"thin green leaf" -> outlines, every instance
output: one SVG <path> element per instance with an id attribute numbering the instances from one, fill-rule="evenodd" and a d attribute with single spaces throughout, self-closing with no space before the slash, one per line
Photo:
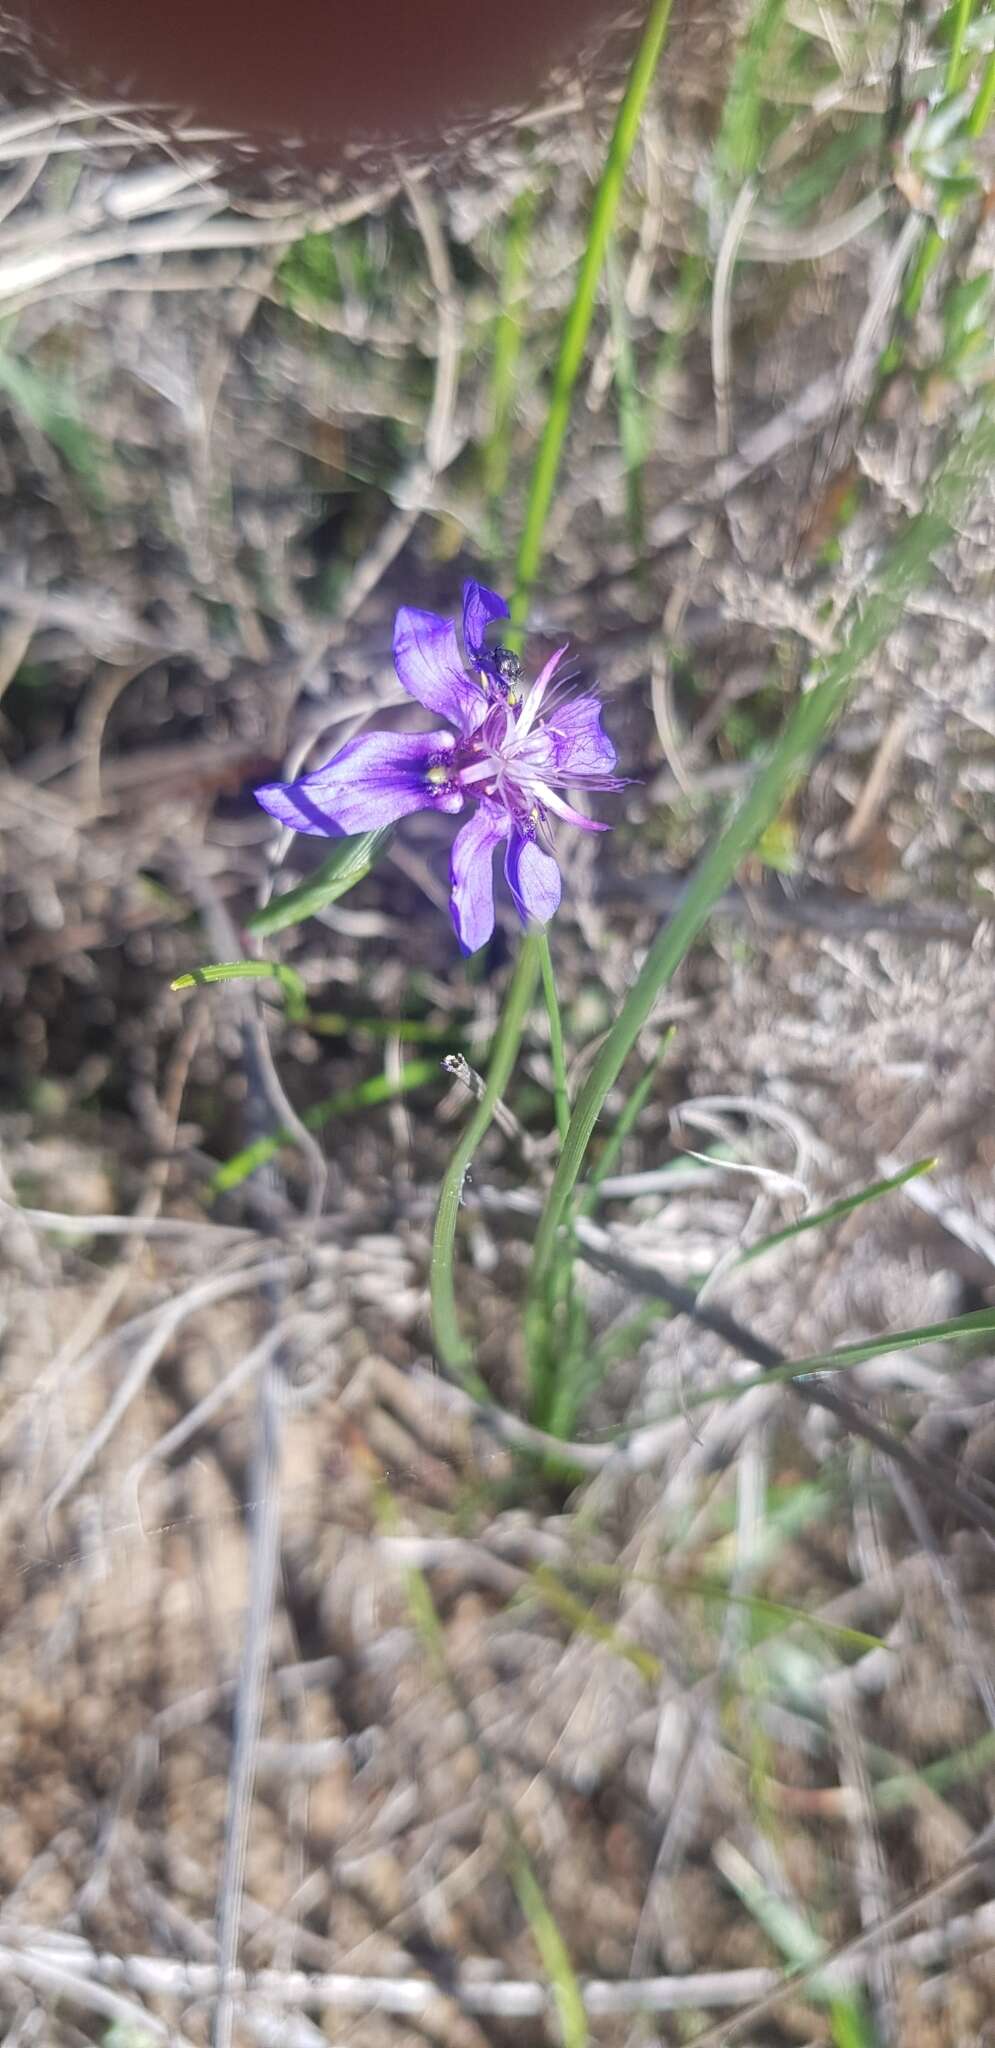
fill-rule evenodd
<path id="1" fill-rule="evenodd" d="M 914 1771 L 901 1772 L 880 1781 L 874 1786 L 874 1802 L 881 1811 L 888 1812 L 897 1810 L 919 1800 L 924 1789 L 941 1794 L 961 1784 L 970 1782 L 995 1764 L 995 1731 L 990 1730 L 973 1744 Z"/>
<path id="2" fill-rule="evenodd" d="M 271 901 L 247 918 L 247 929 L 256 935 L 267 935 L 301 922 L 337 900 L 366 876 L 385 849 L 392 835 L 392 827 L 346 836 L 334 842 L 333 849 L 326 860 L 301 884 Z"/>
<path id="3" fill-rule="evenodd" d="M 542 1601 L 578 1632 L 598 1642 L 622 1660 L 630 1663 L 650 1685 L 658 1683 L 663 1670 L 660 1658 L 596 1615 L 591 1608 L 566 1586 L 556 1572 L 549 1566 L 541 1565 L 533 1568 L 529 1575 L 530 1586 Z"/>
<path id="4" fill-rule="evenodd" d="M 510 982 L 494 1042 L 483 1095 L 451 1159 L 442 1183 L 433 1237 L 430 1276 L 433 1332 L 442 1363 L 478 1395 L 487 1393 L 474 1369 L 472 1348 L 462 1334 L 456 1306 L 453 1265 L 456 1226 L 465 1178 L 477 1149 L 490 1126 L 496 1106 L 510 1078 L 539 975 L 541 946 L 536 931 L 530 931 L 524 937 Z"/>
<path id="5" fill-rule="evenodd" d="M 737 188 L 758 169 L 764 151 L 763 99 L 765 87 L 769 86 L 772 46 L 785 10 L 785 0 L 760 0 L 736 57 L 714 152 L 716 167 L 732 187 Z"/>
<path id="6" fill-rule="evenodd" d="M 732 1843 L 725 1840 L 716 1847 L 715 1858 L 722 1873 L 743 1904 L 792 1968 L 810 1971 L 828 1952 L 828 1947 L 793 1903 L 769 1889 L 762 1877 Z M 816 1975 L 810 1985 L 812 1997 L 828 2008 L 836 2048 L 875 2048 L 874 2039 L 859 1992 L 830 1992 Z"/>
<path id="7" fill-rule="evenodd" d="M 911 321 L 921 305 L 930 276 L 938 263 L 949 238 L 949 223 L 958 211 L 960 201 L 956 196 L 941 202 L 941 223 L 932 223 L 920 244 L 903 292 L 902 311 L 906 321 Z M 970 141 L 978 141 L 986 130 L 995 102 L 995 52 L 988 59 L 965 122 L 966 137 Z M 948 78 L 960 76 L 959 46 L 955 41 L 948 68 Z M 903 358 L 904 350 L 899 344 L 899 361 Z"/>
<path id="8" fill-rule="evenodd" d="M 198 967 L 174 979 L 170 985 L 172 991 L 179 992 L 190 988 L 241 979 L 276 979 L 283 991 L 289 1014 L 296 1018 L 307 1007 L 307 991 L 301 976 L 291 967 L 283 963 L 261 960 L 240 960 L 232 962 L 214 963 Z"/>
<path id="9" fill-rule="evenodd" d="M 979 139 L 986 129 L 995 103 L 995 51 L 989 57 L 967 123 L 968 134 L 973 139 Z"/>
<path id="10" fill-rule="evenodd" d="M 570 416 L 574 388 L 582 365 L 608 245 L 627 168 L 638 134 L 640 122 L 668 30 L 672 0 L 654 0 L 634 59 L 595 196 L 574 296 L 563 329 L 544 428 L 532 475 L 517 563 L 512 618 L 519 627 L 527 614 L 529 595 L 541 569 L 546 527 Z"/>
<path id="11" fill-rule="evenodd" d="M 946 77 L 946 93 L 952 97 L 960 90 L 968 61 L 965 49 L 965 36 L 974 12 L 974 0 L 955 0 L 952 16 L 950 41 Z"/>
<path id="12" fill-rule="evenodd" d="M 832 132 L 829 140 L 817 153 L 806 159 L 803 168 L 795 174 L 780 193 L 777 209 L 778 218 L 789 226 L 800 226 L 811 214 L 813 210 L 835 190 L 844 174 L 855 163 L 881 150 L 882 115 L 874 114 L 857 117 L 841 132 Z"/>
<path id="13" fill-rule="evenodd" d="M 907 595 L 928 569 L 932 557 L 951 534 L 953 522 L 995 462 L 995 414 L 983 406 L 955 441 L 921 512 L 907 524 L 882 561 L 874 588 L 850 604 L 841 651 L 817 664 L 765 766 L 720 836 L 700 862 L 675 913 L 660 930 L 577 1100 L 536 1236 L 532 1286 L 538 1290 L 551 1263 L 561 1225 L 604 1101 L 661 993 L 668 986 L 739 867 L 801 779 L 815 753 L 838 718 L 864 666 L 900 619 Z"/>
<path id="14" fill-rule="evenodd" d="M 673 1580 L 668 1577 L 661 1581 L 667 1591 L 697 1596 L 724 1606 L 741 1606 L 762 1621 L 778 1623 L 779 1629 L 801 1627 L 832 1643 L 861 1653 L 887 1647 L 882 1638 L 858 1629 L 828 1622 L 797 1607 L 759 1595 L 733 1592 L 721 1582 L 685 1577 Z"/>
<path id="15" fill-rule="evenodd" d="M 741 1252 L 733 1263 L 738 1266 L 751 1262 L 775 1247 L 806 1232 L 832 1223 L 934 1169 L 937 1163 L 934 1157 L 919 1160 L 892 1176 L 873 1183 L 854 1195 L 836 1200 L 824 1209 L 805 1216 L 795 1223 L 769 1235 Z"/>
<path id="16" fill-rule="evenodd" d="M 41 373 L 32 363 L 0 349 L 0 391 L 5 391 L 13 406 L 48 440 L 74 472 L 95 509 L 102 509 L 105 499 L 103 475 L 108 451 L 81 418 L 70 384 Z"/>
<path id="17" fill-rule="evenodd" d="M 562 1021 L 548 936 L 544 927 L 539 935 L 540 970 L 549 1026 L 551 1063 L 553 1070 L 555 1119 L 561 1143 L 569 1123 L 570 1112 Z"/>
<path id="18" fill-rule="evenodd" d="M 890 1333 L 808 1358 L 763 1370 L 754 1376 L 689 1396 L 684 1404 L 685 1408 L 703 1405 L 717 1399 L 734 1398 L 752 1388 L 855 1367 L 873 1358 L 935 1342 L 955 1341 L 995 1333 L 995 1309 L 983 1309 L 943 1322 Z"/>
<path id="19" fill-rule="evenodd" d="M 332 1037 L 364 1037 L 379 1040 L 397 1039 L 401 1043 L 439 1045 L 453 1050 L 472 1039 L 472 1030 L 465 1025 L 433 1024 L 419 1020 L 386 1016 L 382 1017 L 352 1016 L 338 1011 L 308 1010 L 298 1019 L 308 1030 L 319 1036 Z"/>
<path id="20" fill-rule="evenodd" d="M 601 1586 L 652 1585 L 668 1599 L 673 1595 L 700 1598 L 723 1605 L 741 1607 L 766 1621 L 776 1621 L 782 1628 L 803 1627 L 833 1643 L 860 1653 L 887 1647 L 882 1638 L 858 1629 L 829 1622 L 802 1609 L 756 1594 L 734 1592 L 721 1580 L 683 1573 L 631 1571 L 621 1566 L 575 1563 L 572 1568 L 580 1578 Z"/>
<path id="21" fill-rule="evenodd" d="M 563 2048 L 586 2048 L 589 2036 L 586 2011 L 579 1983 L 565 1942 L 523 1844 L 519 1839 L 510 1850 L 510 1873 L 522 1911 L 527 1920 L 544 1970 L 552 1988 Z"/>
<path id="22" fill-rule="evenodd" d="M 302 1113 L 301 1121 L 309 1131 L 319 1130 L 335 1117 L 366 1108 L 378 1106 L 414 1089 L 430 1084 L 438 1078 L 439 1070 L 436 1061 L 419 1060 L 409 1062 L 395 1078 L 379 1075 L 351 1089 L 341 1091 L 321 1100 Z M 207 1185 L 210 1195 L 231 1191 L 277 1154 L 282 1147 L 296 1142 L 295 1133 L 284 1126 L 273 1133 L 256 1140 L 218 1168 Z"/>

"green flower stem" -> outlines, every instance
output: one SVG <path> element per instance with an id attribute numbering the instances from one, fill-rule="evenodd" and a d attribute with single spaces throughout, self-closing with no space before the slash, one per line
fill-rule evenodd
<path id="1" fill-rule="evenodd" d="M 672 0 L 653 0 L 631 69 L 593 204 L 587 239 L 572 303 L 565 321 L 544 429 L 533 471 L 516 568 L 516 587 L 511 609 L 515 627 L 521 627 L 527 612 L 529 595 L 541 567 L 545 532 L 569 420 L 574 387 L 581 368 L 607 249 L 626 172 L 651 84 L 666 40 Z"/>
<path id="2" fill-rule="evenodd" d="M 562 1022 L 547 931 L 543 926 L 538 935 L 540 970 L 550 1032 L 550 1050 L 554 1081 L 554 1111 L 557 1128 L 562 1144 L 570 1121 L 570 1112 Z"/>
<path id="3" fill-rule="evenodd" d="M 961 89 L 967 59 L 964 49 L 964 38 L 974 12 L 974 0 L 956 0 L 946 74 L 946 93 L 952 97 Z"/>
<path id="4" fill-rule="evenodd" d="M 525 935 L 507 992 L 494 1043 L 483 1094 L 450 1161 L 442 1183 L 433 1239 L 430 1272 L 430 1292 L 435 1343 L 441 1363 L 478 1397 L 488 1397 L 474 1366 L 472 1349 L 461 1332 L 455 1299 L 454 1276 L 455 1232 L 465 1177 L 473 1158 L 492 1121 L 495 1107 L 503 1094 L 511 1074 L 534 995 L 540 968 L 540 935 L 533 931 Z"/>
<path id="5" fill-rule="evenodd" d="M 532 1314 L 525 1316 L 530 1395 L 530 1415 L 545 1415 L 546 1391 L 553 1392 L 555 1381 L 571 1381 L 573 1355 L 583 1335 L 581 1307 L 574 1291 L 574 1242 L 571 1237 L 564 1240 L 539 1314 L 537 1303 L 531 1303 Z M 562 1023 L 548 938 L 545 928 L 539 936 L 541 976 L 549 1024 L 554 1084 L 555 1117 L 561 1148 L 570 1122 L 570 1113 Z"/>
<path id="6" fill-rule="evenodd" d="M 925 573 L 935 550 L 949 538 L 952 522 L 995 461 L 995 415 L 984 407 L 956 440 L 921 513 L 911 520 L 884 557 L 874 589 L 861 600 L 854 600 L 841 651 L 817 664 L 810 687 L 802 693 L 770 758 L 722 834 L 701 861 L 675 914 L 661 929 L 578 1098 L 536 1236 L 532 1272 L 533 1300 L 540 1300 L 570 1198 L 605 1099 L 662 990 L 667 987 L 741 863 L 783 805 L 842 710 L 863 666 L 900 619 L 906 595 Z"/>

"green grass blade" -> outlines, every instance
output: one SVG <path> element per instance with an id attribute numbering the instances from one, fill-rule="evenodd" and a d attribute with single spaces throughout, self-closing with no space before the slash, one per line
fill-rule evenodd
<path id="1" fill-rule="evenodd" d="M 828 1947 L 793 1903 L 772 1891 L 742 1853 L 728 1840 L 716 1848 L 716 1860 L 726 1880 L 792 1969 L 810 1971 L 828 1952 Z M 812 1997 L 828 2009 L 835 2048 L 876 2048 L 876 2041 L 860 1992 L 831 1992 L 814 1977 L 809 1986 Z"/>
<path id="2" fill-rule="evenodd" d="M 545 1564 L 533 1568 L 529 1575 L 530 1589 L 573 1630 L 599 1643 L 622 1661 L 630 1663 L 650 1685 L 658 1684 L 663 1668 L 660 1658 L 627 1635 L 595 1614 L 591 1607 L 567 1587 L 558 1573 Z"/>
<path id="3" fill-rule="evenodd" d="M 532 474 L 516 568 L 512 618 L 520 627 L 527 612 L 529 595 L 541 568 L 546 526 L 568 426 L 575 384 L 583 361 L 609 239 L 616 216 L 620 194 L 651 84 L 666 40 L 672 0 L 654 0 L 631 69 L 594 200 L 585 248 L 572 302 L 565 321 L 543 433 Z"/>
<path id="4" fill-rule="evenodd" d="M 735 1398 L 752 1388 L 855 1367 L 874 1358 L 936 1342 L 966 1339 L 995 1333 L 995 1308 L 986 1308 L 943 1322 L 885 1334 L 815 1356 L 762 1370 L 754 1376 L 688 1396 L 683 1405 L 686 1409 L 707 1404 L 714 1400 Z"/>
<path id="5" fill-rule="evenodd" d="M 247 921 L 247 930 L 258 936 L 274 933 L 300 922 L 335 901 L 364 878 L 385 849 L 392 835 L 392 827 L 344 837 L 336 841 L 328 858 L 300 885 L 277 897 L 250 916 Z"/>
<path id="6" fill-rule="evenodd" d="M 879 1781 L 874 1788 L 874 1803 L 882 1812 L 893 1812 L 916 1802 L 921 1796 L 923 1789 L 942 1795 L 959 1785 L 970 1782 L 995 1764 L 995 1731 L 990 1730 L 971 1745 L 913 1771 L 901 1772 Z"/>
<path id="7" fill-rule="evenodd" d="M 551 1985 L 563 2048 L 586 2048 L 589 2036 L 586 2011 L 580 1987 L 564 1940 L 523 1844 L 518 1839 L 510 1851 L 510 1873 L 522 1911 L 528 1923 L 545 1973 Z"/>
<path id="8" fill-rule="evenodd" d="M 963 84 L 969 56 L 964 46 L 966 33 L 974 11 L 974 0 L 955 0 L 945 86 L 947 95 L 952 97 L 959 92 Z"/>
<path id="9" fill-rule="evenodd" d="M 496 1034 L 483 1095 L 451 1159 L 442 1183 L 433 1239 L 430 1273 L 432 1317 L 436 1347 L 443 1365 L 479 1394 L 483 1386 L 474 1370 L 472 1349 L 462 1334 L 456 1306 L 453 1265 L 456 1227 L 465 1177 L 475 1153 L 493 1120 L 494 1110 L 510 1078 L 536 986 L 540 964 L 540 936 L 532 930 L 523 939 Z"/>
<path id="10" fill-rule="evenodd" d="M 751 1262 L 777 1246 L 806 1232 L 832 1223 L 934 1169 L 937 1163 L 934 1157 L 919 1160 L 892 1176 L 875 1182 L 851 1196 L 838 1199 L 822 1210 L 803 1217 L 797 1222 L 771 1234 L 744 1250 L 732 1264 L 737 1267 Z"/>
<path id="11" fill-rule="evenodd" d="M 42 373 L 31 363 L 0 349 L 0 392 L 5 392 L 13 406 L 51 443 L 74 473 L 95 511 L 103 509 L 105 501 L 104 471 L 109 451 L 92 432 L 79 413 L 70 386 Z"/>
<path id="12" fill-rule="evenodd" d="M 941 1324 L 891 1333 L 827 1353 L 760 1370 L 753 1375 L 685 1393 L 679 1407 L 650 1410 L 640 1419 L 640 1429 L 686 1417 L 690 1411 L 721 1401 L 734 1400 L 754 1389 L 821 1374 L 853 1369 L 873 1358 L 934 1342 L 960 1341 L 995 1334 L 995 1309 L 983 1309 Z M 608 1431 L 602 1441 L 623 1443 L 632 1432 L 627 1428 Z"/>
<path id="13" fill-rule="evenodd" d="M 949 224 L 958 211 L 959 201 L 947 198 L 940 203 L 940 218 L 943 224 L 931 223 L 919 250 L 903 294 L 902 309 L 906 320 L 911 320 L 919 310 L 930 278 L 949 240 Z M 995 52 L 987 60 L 979 85 L 965 122 L 965 133 L 970 141 L 978 141 L 985 131 L 995 103 Z M 961 41 L 966 25 L 965 21 L 952 47 L 948 64 L 947 92 L 951 97 L 950 78 L 961 76 Z"/>
<path id="14" fill-rule="evenodd" d="M 391 1101 L 398 1095 L 437 1081 L 439 1069 L 436 1061 L 416 1060 L 408 1063 L 395 1078 L 379 1075 L 353 1088 L 341 1091 L 322 1099 L 302 1113 L 301 1121 L 309 1131 L 319 1130 L 334 1118 Z M 285 1146 L 296 1143 L 295 1132 L 284 1127 L 253 1142 L 217 1169 L 207 1186 L 210 1196 L 231 1191 L 272 1158 Z"/>
<path id="15" fill-rule="evenodd" d="M 434 1024 L 409 1018 L 354 1016 L 343 1012 L 308 1009 L 297 1021 L 318 1036 L 370 1038 L 379 1041 L 395 1039 L 400 1043 L 438 1045 L 453 1051 L 473 1042 L 472 1030 L 456 1024 Z"/>
<path id="16" fill-rule="evenodd" d="M 733 1591 L 723 1581 L 686 1573 L 631 1571 L 622 1566 L 575 1562 L 572 1567 L 578 1577 L 595 1587 L 654 1586 L 667 1601 L 673 1596 L 696 1598 L 722 1605 L 741 1607 L 766 1624 L 776 1623 L 779 1631 L 789 1628 L 802 1627 L 834 1646 L 844 1647 L 860 1654 L 887 1646 L 879 1636 L 841 1624 L 832 1623 L 801 1608 L 757 1594 Z M 532 1577 L 548 1572 L 549 1567 L 535 1568 Z"/>
<path id="17" fill-rule="evenodd" d="M 633 1356 L 660 1320 L 669 1320 L 672 1312 L 664 1302 L 652 1300 L 641 1304 L 634 1314 L 613 1327 L 591 1346 L 585 1361 L 585 1377 L 580 1391 L 582 1400 L 601 1383 L 613 1365 Z"/>
<path id="18" fill-rule="evenodd" d="M 578 1098 L 538 1229 L 533 1262 L 534 1284 L 538 1286 L 550 1265 L 560 1227 L 604 1101 L 662 991 L 667 987 L 740 865 L 782 807 L 839 716 L 867 660 L 899 621 L 907 595 L 925 573 L 934 553 L 950 536 L 954 520 L 995 461 L 995 415 L 984 407 L 957 438 L 921 512 L 911 520 L 886 553 L 873 590 L 851 607 L 840 652 L 818 663 L 768 761 L 721 835 L 701 860 L 675 913 L 659 932 Z"/>
<path id="19" fill-rule="evenodd" d="M 550 1052 L 554 1081 L 554 1107 L 557 1129 L 562 1142 L 569 1124 L 570 1114 L 564 1042 L 560 1009 L 548 937 L 545 927 L 538 936 L 540 970 L 550 1032 Z"/>
<path id="20" fill-rule="evenodd" d="M 995 101 L 995 52 L 987 60 L 977 94 L 967 120 L 967 131 L 972 140 L 978 140 L 984 132 L 990 119 Z"/>
<path id="21" fill-rule="evenodd" d="M 307 1007 L 307 992 L 302 978 L 292 967 L 278 962 L 246 959 L 232 962 L 213 963 L 198 967 L 174 979 L 170 984 L 171 991 L 178 992 L 197 986 L 203 986 L 240 979 L 275 979 L 282 989 L 289 1014 L 296 1019 Z"/>
<path id="22" fill-rule="evenodd" d="M 703 301 L 708 280 L 708 269 L 705 257 L 693 250 L 683 257 L 674 294 L 670 327 L 660 345 L 652 377 L 652 397 L 655 405 L 665 391 L 669 380 L 680 367 L 686 342 L 693 330 Z"/>
<path id="23" fill-rule="evenodd" d="M 604 1043 L 578 1099 L 537 1235 L 534 1264 L 537 1278 L 546 1270 L 567 1204 L 606 1097 L 661 992 L 667 986 L 708 919 L 713 906 L 732 881 L 739 866 L 778 811 L 841 708 L 854 678 L 855 668 L 841 663 L 812 691 L 801 698 L 772 757 L 722 835 L 700 863 L 676 912 L 657 936 L 619 1016 Z"/>
<path id="24" fill-rule="evenodd" d="M 714 153 L 716 169 L 735 190 L 758 169 L 764 151 L 762 100 L 764 87 L 768 80 L 772 45 L 785 11 L 785 0 L 760 0 L 735 60 Z"/>
<path id="25" fill-rule="evenodd" d="M 770 1624 L 776 1624 L 776 1633 L 797 1627 L 808 1631 L 832 1646 L 849 1649 L 859 1654 L 887 1647 L 882 1638 L 854 1628 L 829 1622 L 808 1613 L 803 1609 L 756 1594 L 736 1593 L 720 1582 L 684 1577 L 677 1580 L 666 1578 L 661 1582 L 666 1591 L 698 1597 L 725 1607 L 731 1606 L 742 1607 L 764 1625 L 765 1636 L 775 1633 Z"/>

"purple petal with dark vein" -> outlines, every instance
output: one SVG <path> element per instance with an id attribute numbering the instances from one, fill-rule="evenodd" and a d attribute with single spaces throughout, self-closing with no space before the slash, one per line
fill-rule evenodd
<path id="1" fill-rule="evenodd" d="M 558 779 L 581 782 L 590 776 L 612 776 L 617 758 L 614 746 L 601 727 L 602 706 L 597 696 L 588 693 L 552 709 L 544 723 L 545 730 L 553 740 L 556 748 L 556 770 Z"/>
<path id="2" fill-rule="evenodd" d="M 496 806 L 482 804 L 456 835 L 451 852 L 451 911 L 458 941 L 464 954 L 474 953 L 488 941 L 494 928 L 493 856 L 495 849 L 507 835 L 509 827 L 508 815 Z"/>
<path id="3" fill-rule="evenodd" d="M 524 922 L 531 917 L 544 924 L 555 914 L 561 899 L 561 880 L 559 868 L 554 858 L 540 847 L 535 840 L 515 830 L 512 835 L 505 858 L 505 872 L 519 915 Z"/>
<path id="4" fill-rule="evenodd" d="M 402 606 L 395 616 L 393 649 L 396 672 L 404 689 L 427 709 L 447 719 L 462 734 L 472 733 L 486 713 L 488 701 L 484 690 L 465 673 L 453 623 L 433 613 Z"/>
<path id="5" fill-rule="evenodd" d="M 427 779 L 431 765 L 454 748 L 451 735 L 444 731 L 425 734 L 372 733 L 360 736 L 347 743 L 325 766 L 293 782 L 264 784 L 253 792 L 261 807 L 284 824 L 304 834 L 336 836 L 379 828 L 424 807 L 455 813 L 463 807 L 460 790 L 433 789 Z"/>
<path id="6" fill-rule="evenodd" d="M 495 619 L 509 617 L 508 605 L 501 596 L 475 581 L 469 579 L 463 586 L 463 635 L 464 647 L 469 658 L 474 661 L 487 652 L 485 640 L 486 629 Z"/>

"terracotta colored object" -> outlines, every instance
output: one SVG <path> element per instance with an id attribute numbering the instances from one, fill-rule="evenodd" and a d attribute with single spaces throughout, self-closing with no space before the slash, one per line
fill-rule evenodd
<path id="1" fill-rule="evenodd" d="M 352 144 L 424 142 L 465 120 L 534 98 L 557 59 L 574 58 L 618 12 L 607 0 L 361 0 L 354 6 L 332 0 L 136 0 L 21 0 L 37 51 L 49 71 L 83 88 L 115 92 L 141 104 L 158 103 L 248 134 L 263 144 L 297 137 L 309 156 L 333 160 Z"/>

